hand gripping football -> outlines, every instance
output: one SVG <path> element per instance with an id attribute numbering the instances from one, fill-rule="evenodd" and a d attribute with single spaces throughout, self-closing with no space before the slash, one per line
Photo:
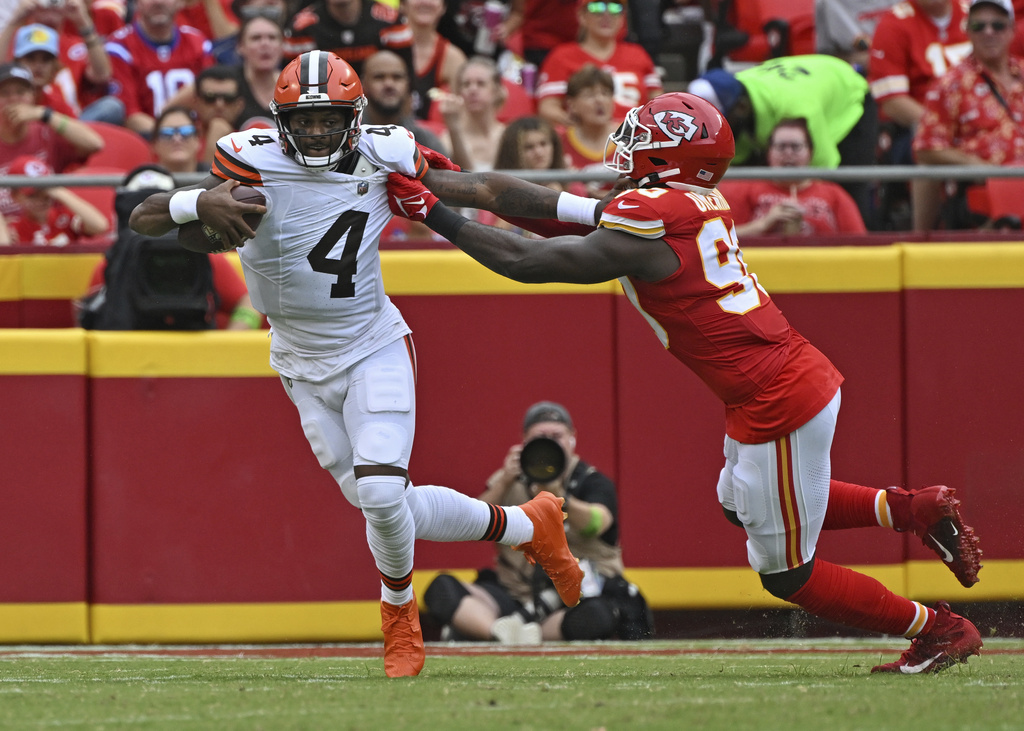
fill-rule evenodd
<path id="1" fill-rule="evenodd" d="M 185 249 L 201 253 L 219 253 L 233 249 L 223 240 L 220 233 L 201 221 L 197 220 L 180 225 L 178 229 L 178 243 Z M 266 205 L 266 198 L 260 190 L 251 186 L 239 185 L 231 190 L 232 197 L 239 202 L 260 205 Z M 264 215 L 256 213 L 248 213 L 243 216 L 246 223 L 255 231 L 260 224 Z"/>

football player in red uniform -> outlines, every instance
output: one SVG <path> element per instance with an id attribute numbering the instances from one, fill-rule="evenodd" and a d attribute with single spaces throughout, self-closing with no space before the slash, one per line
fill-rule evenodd
<path id="1" fill-rule="evenodd" d="M 420 182 L 394 173 L 388 177 L 393 212 L 425 223 L 492 270 L 517 281 L 595 283 L 618 278 L 627 296 L 671 354 L 696 373 L 726 405 L 725 464 L 716 490 L 727 518 L 746 530 L 749 562 L 767 591 L 818 616 L 848 626 L 912 638 L 912 646 L 896 661 L 874 667 L 873 672 L 930 673 L 979 653 L 982 643 L 977 627 L 940 601 L 933 609 L 892 593 L 875 579 L 815 556 L 820 530 L 880 525 L 914 532 L 946 562 L 963 585 L 976 582 L 980 553 L 973 532 L 962 523 L 952 491 L 945 486 L 879 490 L 830 480 L 830 449 L 839 410 L 841 375 L 825 355 L 794 330 L 744 262 L 728 202 L 715 188 L 734 156 L 734 138 L 728 123 L 712 105 L 690 94 L 672 92 L 631 110 L 611 139 L 616 145 L 608 166 L 630 178 L 635 187 L 619 194 L 601 211 L 597 229 L 584 236 L 566 235 L 539 241 L 468 221 L 438 201 L 465 206 L 487 186 L 491 211 L 507 214 L 494 179 L 434 171 Z M 559 202 L 559 216 L 585 223 L 597 207 L 569 198 Z"/>

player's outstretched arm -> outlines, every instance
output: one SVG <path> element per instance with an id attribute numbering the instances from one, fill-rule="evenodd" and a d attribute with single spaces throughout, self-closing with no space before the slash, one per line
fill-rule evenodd
<path id="1" fill-rule="evenodd" d="M 132 229 L 144 235 L 159 236 L 183 223 L 198 219 L 220 233 L 230 247 L 240 246 L 247 239 L 255 237 L 255 233 L 242 217 L 247 213 L 266 213 L 266 207 L 248 203 L 241 203 L 232 197 L 231 190 L 240 184 L 235 180 L 225 180 L 216 176 L 210 175 L 198 184 L 152 195 L 133 210 L 129 222 Z"/>
<path id="2" fill-rule="evenodd" d="M 599 283 L 630 274 L 651 282 L 666 277 L 678 268 L 679 262 L 673 250 L 662 241 L 644 239 L 617 231 L 599 229 L 585 236 L 563 236 L 546 239 L 529 239 L 508 231 L 471 222 L 448 208 L 419 181 L 392 172 L 388 180 L 389 203 L 395 214 L 424 223 L 488 268 L 505 277 L 525 283 L 557 282 L 580 283 Z"/>
<path id="3" fill-rule="evenodd" d="M 486 210 L 501 216 L 549 219 L 595 226 L 598 219 L 598 200 L 557 191 L 502 173 L 470 173 L 430 168 L 423 178 L 425 186 L 446 205 Z"/>

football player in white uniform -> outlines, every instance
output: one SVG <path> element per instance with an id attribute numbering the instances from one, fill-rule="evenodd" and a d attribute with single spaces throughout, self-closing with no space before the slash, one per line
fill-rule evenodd
<path id="1" fill-rule="evenodd" d="M 211 176 L 197 185 L 151 196 L 132 212 L 131 228 L 154 237 L 195 219 L 220 232 L 227 245 L 238 249 L 253 305 L 266 315 L 271 326 L 271 362 L 300 415 L 302 427 L 321 466 L 332 474 L 347 499 L 365 515 L 368 543 L 381 576 L 385 669 L 389 677 L 418 675 L 426 657 L 411 583 L 415 539 L 454 541 L 488 540 L 517 546 L 549 573 L 567 606 L 578 604 L 582 573 L 566 544 L 560 499 L 546 492 L 521 507 L 495 507 L 445 487 L 412 485 L 407 474 L 415 423 L 415 359 L 409 327 L 384 292 L 379 259 L 379 236 L 391 217 L 386 189 L 388 174 L 396 171 L 416 178 L 448 171 L 428 171 L 428 163 L 451 165 L 445 157 L 417 148 L 410 132 L 398 126 L 360 126 L 365 100 L 359 78 L 348 64 L 330 52 L 310 51 L 291 61 L 280 74 L 272 107 L 278 129 L 235 132 L 219 140 Z M 523 215 L 555 217 L 559 194 L 524 182 L 520 198 L 509 206 Z M 240 184 L 259 187 L 266 199 L 266 207 L 234 200 L 230 190 Z M 242 219 L 245 213 L 264 213 L 256 232 Z M 473 191 L 472 203 L 488 193 Z"/>

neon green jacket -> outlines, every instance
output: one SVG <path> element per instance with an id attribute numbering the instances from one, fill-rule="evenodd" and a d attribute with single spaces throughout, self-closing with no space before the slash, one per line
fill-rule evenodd
<path id="1" fill-rule="evenodd" d="M 790 118 L 806 119 L 814 147 L 811 166 L 835 169 L 841 159 L 837 146 L 848 134 L 863 114 L 865 96 L 868 91 L 868 83 L 848 62 L 828 55 L 802 55 L 769 60 L 757 66 L 737 72 L 735 76 L 744 85 L 750 98 L 754 114 L 754 135 L 744 134 L 737 141 L 735 164 L 740 164 L 755 151 L 766 149 L 770 134 L 780 120 Z"/>

